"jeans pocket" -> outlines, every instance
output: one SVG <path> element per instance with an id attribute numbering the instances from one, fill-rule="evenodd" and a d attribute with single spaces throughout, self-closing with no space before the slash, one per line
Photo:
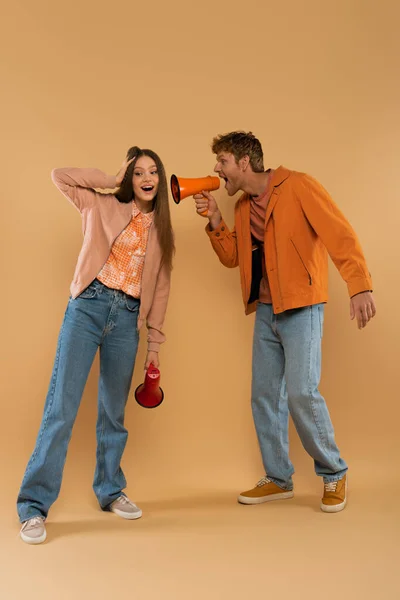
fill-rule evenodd
<path id="1" fill-rule="evenodd" d="M 126 295 L 125 298 L 125 302 L 127 309 L 131 312 L 138 312 L 140 303 L 139 299 Z"/>
<path id="2" fill-rule="evenodd" d="M 79 294 L 78 298 L 83 299 L 90 299 L 95 298 L 98 292 L 99 287 L 96 281 L 94 280 L 88 287 Z"/>

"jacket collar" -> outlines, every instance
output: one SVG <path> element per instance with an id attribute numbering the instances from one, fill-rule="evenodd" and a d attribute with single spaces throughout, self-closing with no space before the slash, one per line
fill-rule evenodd
<path id="1" fill-rule="evenodd" d="M 290 170 L 282 166 L 280 166 L 274 171 L 271 182 L 271 195 L 267 207 L 265 225 L 267 223 L 272 213 L 272 211 L 279 197 L 279 187 L 290 175 Z M 238 201 L 237 205 L 245 222 L 250 218 L 250 197 L 248 194 L 244 193 Z"/>
<path id="2" fill-rule="evenodd" d="M 272 178 L 271 184 L 273 187 L 277 187 L 281 185 L 289 176 L 290 175 L 290 171 L 286 168 L 282 166 L 279 166 L 274 172 Z"/>
<path id="3" fill-rule="evenodd" d="M 272 193 L 275 187 L 276 188 L 280 186 L 290 175 L 290 171 L 286 168 L 280 165 L 274 172 L 272 176 L 271 185 L 270 183 L 271 187 Z M 251 197 L 247 193 L 243 193 L 241 197 L 240 197 L 238 201 L 239 203 L 249 201 Z"/>

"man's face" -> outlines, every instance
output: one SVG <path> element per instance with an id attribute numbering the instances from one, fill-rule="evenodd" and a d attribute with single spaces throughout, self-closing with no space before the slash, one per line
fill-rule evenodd
<path id="1" fill-rule="evenodd" d="M 228 152 L 220 152 L 217 156 L 217 163 L 214 170 L 225 182 L 225 188 L 229 196 L 233 196 L 241 189 L 244 176 L 243 165 L 242 166 L 243 160 L 247 165 L 248 159 L 240 159 L 239 163 L 236 162 L 234 155 Z"/>

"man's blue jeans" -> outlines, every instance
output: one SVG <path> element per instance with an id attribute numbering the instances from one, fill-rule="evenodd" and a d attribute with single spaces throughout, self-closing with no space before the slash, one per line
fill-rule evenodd
<path id="1" fill-rule="evenodd" d="M 287 311 L 274 316 L 272 305 L 259 303 L 257 309 L 253 345 L 252 410 L 263 462 L 267 476 L 283 489 L 289 490 L 293 488 L 292 476 L 295 471 L 289 457 L 288 424 L 289 412 L 305 449 L 313 459 L 317 475 L 322 476 L 325 482 L 340 480 L 347 472 L 347 465 L 341 457 L 335 441 L 333 428 L 326 404 L 318 389 L 321 371 L 321 346 L 323 327 L 324 305 L 320 304 Z"/>

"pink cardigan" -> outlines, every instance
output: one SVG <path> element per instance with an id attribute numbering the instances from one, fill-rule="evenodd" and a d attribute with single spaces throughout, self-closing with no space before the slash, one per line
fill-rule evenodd
<path id="1" fill-rule="evenodd" d="M 65 168 L 52 170 L 52 179 L 59 190 L 71 201 L 81 214 L 84 238 L 70 289 L 72 297 L 75 298 L 95 279 L 108 258 L 113 242 L 128 224 L 132 214 L 132 203 L 120 203 L 112 193 L 99 193 L 94 189 L 105 189 L 110 190 L 116 188 L 116 177 L 107 175 L 98 169 Z M 158 351 L 160 344 L 166 340 L 162 331 L 170 289 L 170 269 L 161 265 L 162 254 L 154 224 L 150 228 L 142 278 L 142 288 L 138 321 L 138 330 L 146 320 L 148 331 L 148 351 Z"/>

